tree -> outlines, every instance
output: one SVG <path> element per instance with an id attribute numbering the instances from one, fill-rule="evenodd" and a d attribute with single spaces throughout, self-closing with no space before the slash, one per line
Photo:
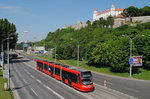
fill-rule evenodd
<path id="1" fill-rule="evenodd" d="M 9 35 L 16 32 L 16 29 L 15 25 L 12 23 L 11 23 L 6 19 L 0 19 L 0 41 L 1 43 L 3 39 L 9 38 L 8 37 Z M 18 35 L 17 33 L 16 33 L 17 35 L 12 35 L 10 36 L 14 38 L 10 40 L 10 48 L 15 48 L 16 43 L 18 39 Z M 6 49 L 6 42 L 3 42 L 4 44 L 4 49 Z"/>
<path id="2" fill-rule="evenodd" d="M 91 26 L 91 22 L 89 20 L 85 23 L 89 26 Z"/>
<path id="3" fill-rule="evenodd" d="M 150 6 L 146 6 L 142 8 L 141 7 L 140 12 L 141 16 L 145 16 L 150 15 Z"/>
<path id="4" fill-rule="evenodd" d="M 127 70 L 127 66 L 130 66 L 128 65 L 129 53 L 129 41 L 125 40 L 128 38 L 124 38 L 120 37 L 121 38 L 116 37 L 116 39 L 115 37 L 113 41 L 113 39 L 109 41 L 108 42 L 110 46 L 109 45 L 108 54 L 108 59 L 110 63 L 111 69 L 111 71 L 116 72 L 126 72 Z"/>
<path id="5" fill-rule="evenodd" d="M 107 24 L 111 26 L 111 29 L 113 27 L 114 23 L 114 18 L 112 16 L 108 16 L 107 19 Z"/>
<path id="6" fill-rule="evenodd" d="M 21 43 L 18 43 L 16 47 L 17 47 L 17 50 L 23 50 L 23 47 Z"/>
<path id="7" fill-rule="evenodd" d="M 123 16 L 128 17 L 133 17 L 141 15 L 140 14 L 140 12 L 138 8 L 133 6 L 131 6 L 125 9 L 124 10 L 122 14 Z"/>
<path id="8" fill-rule="evenodd" d="M 89 61 L 91 62 L 89 63 L 102 64 L 102 65 L 105 64 L 105 66 L 108 62 L 107 58 L 108 58 L 107 54 L 108 46 L 106 43 L 98 43 L 94 49 L 93 50 L 91 54 L 92 54 L 92 55 Z"/>

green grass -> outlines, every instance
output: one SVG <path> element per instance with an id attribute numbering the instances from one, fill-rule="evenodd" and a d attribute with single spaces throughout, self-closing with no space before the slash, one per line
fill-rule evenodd
<path id="1" fill-rule="evenodd" d="M 7 79 L 3 79 L 2 70 L 0 70 L 0 99 L 14 99 L 13 95 L 11 98 L 11 94 L 13 94 L 11 90 L 9 91 L 4 91 L 4 83 L 7 82 Z"/>
<path id="2" fill-rule="evenodd" d="M 122 73 L 115 73 L 110 71 L 110 67 L 104 67 L 100 68 L 93 66 L 91 66 L 87 65 L 87 61 L 80 61 L 80 66 L 78 67 L 77 64 L 77 60 L 58 60 L 57 58 L 57 62 L 58 62 L 68 65 L 76 67 L 89 70 L 94 71 L 100 73 L 111 75 L 125 77 L 129 77 L 129 73 L 128 72 Z M 140 72 L 142 73 L 138 74 L 133 74 L 133 76 L 132 77 L 137 79 L 150 80 L 150 70 L 145 70 L 147 69 L 140 68 Z M 50 56 L 48 55 L 44 56 L 37 56 L 40 58 L 49 60 L 54 61 L 54 60 L 50 54 Z"/>
<path id="3" fill-rule="evenodd" d="M 137 74 L 133 74 L 133 77 L 137 79 L 150 80 L 150 71 L 145 69 L 140 68 L 140 72 L 142 73 Z"/>

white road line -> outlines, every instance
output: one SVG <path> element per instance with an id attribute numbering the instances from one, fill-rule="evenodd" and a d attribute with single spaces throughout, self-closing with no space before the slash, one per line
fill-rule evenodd
<path id="1" fill-rule="evenodd" d="M 61 84 L 66 87 L 70 89 L 71 90 L 72 90 L 81 95 L 87 98 L 88 99 L 92 99 L 92 97 L 88 95 L 86 95 L 74 89 L 73 89 L 67 85 L 51 77 L 47 75 L 44 75 L 44 76 L 49 78 L 55 81 L 60 84 Z M 23 63 L 25 64 L 34 70 L 40 73 L 40 74 L 44 74 L 45 73 L 41 72 L 40 71 L 35 68 L 37 67 L 30 67 L 29 64 Z M 36 80 L 43 85 L 41 81 L 37 79 Z"/>
<path id="2" fill-rule="evenodd" d="M 106 88 L 106 89 L 114 92 L 117 93 L 121 94 L 134 99 L 139 99 L 137 98 L 124 93 L 117 91 L 113 89 L 108 88 L 104 86 L 94 83 L 94 85 L 96 85 L 100 87 Z M 127 89 L 127 88 L 126 87 L 126 89 Z"/>
<path id="3" fill-rule="evenodd" d="M 24 78 L 23 81 L 27 84 L 28 83 Z"/>
<path id="4" fill-rule="evenodd" d="M 125 89 L 130 90 L 128 91 L 136 92 L 136 93 L 140 91 L 138 91 L 130 88 L 125 87 Z"/>
<path id="5" fill-rule="evenodd" d="M 41 84 L 43 83 L 38 79 L 35 80 L 37 81 Z"/>
<path id="6" fill-rule="evenodd" d="M 36 78 L 34 76 L 30 74 L 31 77 L 34 78 Z"/>
<path id="7" fill-rule="evenodd" d="M 38 96 L 34 89 L 32 88 L 31 87 L 32 92 L 37 96 Z"/>
<path id="8" fill-rule="evenodd" d="M 65 98 L 53 90 L 49 87 L 45 85 L 43 85 L 43 86 L 52 92 L 56 95 L 61 99 L 65 99 Z"/>
<path id="9" fill-rule="evenodd" d="M 30 75 L 32 73 L 26 72 Z"/>

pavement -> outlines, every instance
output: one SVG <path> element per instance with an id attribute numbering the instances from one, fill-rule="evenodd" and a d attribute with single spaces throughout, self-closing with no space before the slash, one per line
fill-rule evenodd
<path id="1" fill-rule="evenodd" d="M 83 92 L 78 91 L 71 87 L 49 76 L 37 70 L 36 69 L 36 62 L 28 58 L 24 57 L 19 57 L 19 59 L 15 59 L 10 65 L 11 73 L 10 71 L 11 79 L 11 87 L 13 91 L 15 98 L 16 99 L 50 99 L 48 98 L 55 99 L 135 99 L 137 98 L 130 95 L 125 94 L 119 91 L 113 90 L 111 88 L 107 87 L 105 87 L 95 80 L 96 79 L 94 75 L 94 82 L 95 89 L 94 91 L 85 93 Z"/>
<path id="2" fill-rule="evenodd" d="M 150 93 L 149 95 L 150 89 L 150 81 L 148 80 L 142 80 L 131 78 L 123 77 L 108 75 L 100 73 L 99 73 L 92 71 L 94 83 L 97 85 L 105 86 L 104 85 L 104 81 L 106 81 L 106 84 L 107 88 L 113 89 L 113 90 L 122 93 L 120 94 L 124 94 L 135 97 L 135 98 L 144 99 L 150 99 Z M 37 58 L 32 57 L 34 56 L 25 56 L 28 58 L 32 60 L 34 59 L 36 60 Z"/>

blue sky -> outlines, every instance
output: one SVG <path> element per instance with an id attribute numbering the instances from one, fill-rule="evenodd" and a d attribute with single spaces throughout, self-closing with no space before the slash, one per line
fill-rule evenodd
<path id="1" fill-rule="evenodd" d="M 145 6 L 150 6 L 150 0 L 0 0 L 0 19 L 5 18 L 7 18 L 10 22 L 15 24 L 17 29 L 17 33 L 19 33 L 19 39 L 18 43 L 24 41 L 23 35 L 22 35 L 24 31 L 28 31 L 26 38 L 27 40 L 32 41 L 38 41 L 45 38 L 49 32 L 52 32 L 59 28 L 61 28 L 65 26 L 66 25 L 72 25 L 76 24 L 79 20 L 83 22 L 87 22 L 85 21 L 90 20 L 92 21 L 92 17 L 94 9 L 95 8 L 97 8 L 99 13 L 100 12 L 109 9 L 112 3 L 114 3 L 116 8 L 126 8 L 132 5 L 136 7 L 141 8 Z"/>

